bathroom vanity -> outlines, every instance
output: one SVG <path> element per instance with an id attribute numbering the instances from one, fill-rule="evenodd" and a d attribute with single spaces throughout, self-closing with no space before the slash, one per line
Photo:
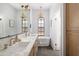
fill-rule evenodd
<path id="1" fill-rule="evenodd" d="M 21 36 L 23 35 L 18 36 L 19 39 L 21 39 L 21 41 L 16 43 L 11 46 L 7 46 L 9 47 L 6 49 L 1 50 L 0 52 L 0 56 L 30 56 L 28 55 L 32 56 L 36 55 L 38 49 L 36 40 L 38 36 L 39 35 L 33 35 L 35 34 L 25 37 Z"/>

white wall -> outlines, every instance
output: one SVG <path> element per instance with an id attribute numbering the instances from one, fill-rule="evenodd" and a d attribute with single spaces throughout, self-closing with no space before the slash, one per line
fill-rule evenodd
<path id="1" fill-rule="evenodd" d="M 61 21 L 60 10 L 59 10 L 56 15 L 56 32 L 57 38 L 56 36 L 56 41 L 57 47 L 56 45 L 56 50 L 61 50 Z"/>
<path id="2" fill-rule="evenodd" d="M 50 19 L 51 21 L 51 18 L 53 18 L 58 10 L 59 10 L 59 8 L 61 4 L 59 3 L 53 3 L 52 5 L 51 3 L 50 10 L 49 14 L 50 16 L 49 15 Z"/>
<path id="3" fill-rule="evenodd" d="M 63 20 L 62 17 L 63 17 L 61 9 L 62 10 L 62 6 L 63 4 L 56 4 L 57 5 L 51 6 L 51 8 L 50 8 L 50 22 L 52 21 L 52 27 L 50 27 L 51 46 L 52 46 L 52 48 L 54 48 L 55 50 L 59 50 L 62 51 L 62 45 L 64 44 L 62 43 L 63 38 L 62 38 L 62 26 L 63 24 L 62 24 L 63 22 L 62 21 Z M 58 46 L 55 46 L 55 44 Z M 61 52 L 60 55 L 61 55 Z M 50 24 L 51 24 L 51 23 Z"/>
<path id="4" fill-rule="evenodd" d="M 54 48 L 56 50 L 61 50 L 61 23 L 60 10 L 58 10 L 54 16 L 51 21 L 52 23 L 50 31 L 51 31 L 51 35 L 50 33 L 51 39 L 51 44 L 52 48 Z M 55 45 L 56 43 L 56 47 Z"/>
<path id="5" fill-rule="evenodd" d="M 32 10 L 32 20 L 31 23 L 32 21 L 31 28 L 32 26 L 31 30 L 33 31 L 30 32 L 35 33 L 37 33 L 38 27 L 38 22 L 39 14 L 39 10 Z M 45 18 L 45 36 L 50 36 L 50 30 L 49 17 L 49 10 L 43 10 L 43 14 Z"/>
<path id="6" fill-rule="evenodd" d="M 0 26 L 3 26 L 1 27 L 0 28 L 1 29 L 3 30 L 0 30 L 0 37 L 3 37 L 8 35 L 12 35 L 17 33 L 17 29 L 20 29 L 18 28 L 17 27 L 17 17 L 18 11 L 13 7 L 9 4 L 7 3 L 0 3 L 0 18 L 2 18 L 2 20 L 0 22 Z M 10 19 L 15 21 L 15 24 L 13 28 L 10 28 L 9 25 L 9 21 Z M 3 28 L 2 29 L 2 27 L 3 27 Z"/>

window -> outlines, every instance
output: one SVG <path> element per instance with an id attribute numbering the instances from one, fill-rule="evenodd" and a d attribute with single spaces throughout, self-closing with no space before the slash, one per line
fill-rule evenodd
<path id="1" fill-rule="evenodd" d="M 38 20 L 38 35 L 40 36 L 44 36 L 45 34 L 45 21 L 44 17 L 40 17 Z"/>

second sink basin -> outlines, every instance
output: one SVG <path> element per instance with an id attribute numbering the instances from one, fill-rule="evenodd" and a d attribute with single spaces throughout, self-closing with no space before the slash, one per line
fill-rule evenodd
<path id="1" fill-rule="evenodd" d="M 10 49 L 18 51 L 23 49 L 26 48 L 29 43 L 30 42 L 20 42 L 10 47 Z"/>
<path id="2" fill-rule="evenodd" d="M 20 42 L 12 46 L 10 46 L 7 50 L 7 52 L 11 53 L 12 55 L 16 53 L 16 55 L 20 55 L 20 51 L 21 52 L 26 49 L 27 45 L 28 47 L 29 42 Z"/>
<path id="3" fill-rule="evenodd" d="M 26 51 L 27 45 L 28 47 L 29 42 L 21 42 L 17 43 L 12 46 L 10 46 L 6 49 L 0 52 L 0 55 L 3 56 L 13 56 L 22 55 L 22 53 L 25 49 Z"/>

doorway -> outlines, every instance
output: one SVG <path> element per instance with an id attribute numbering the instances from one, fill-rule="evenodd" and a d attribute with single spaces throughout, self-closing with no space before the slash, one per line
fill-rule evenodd
<path id="1" fill-rule="evenodd" d="M 69 56 L 79 56 L 79 4 L 75 3 L 67 3 L 66 6 L 66 55 Z"/>

